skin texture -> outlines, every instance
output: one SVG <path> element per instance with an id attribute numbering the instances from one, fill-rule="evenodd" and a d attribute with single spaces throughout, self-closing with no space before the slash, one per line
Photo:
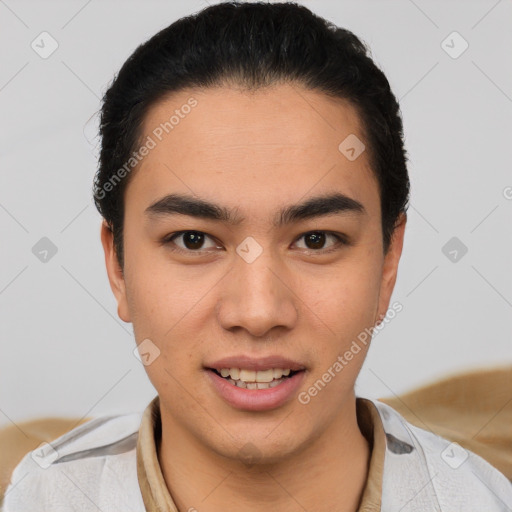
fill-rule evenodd
<path id="1" fill-rule="evenodd" d="M 375 324 L 387 311 L 396 278 L 406 221 L 401 217 L 388 252 L 383 254 L 379 186 L 368 164 L 367 151 L 351 162 L 337 148 L 350 133 L 365 141 L 356 112 L 349 103 L 292 84 L 281 84 L 251 93 L 231 86 L 179 91 L 154 104 L 144 119 L 143 139 L 192 97 L 199 103 L 152 149 L 133 173 L 125 193 L 124 272 L 118 266 L 110 232 L 103 223 L 101 231 L 109 280 L 118 303 L 119 317 L 133 323 L 137 344 L 149 337 L 161 353 L 145 370 L 160 397 L 163 431 L 159 459 L 168 488 L 180 511 L 220 511 L 235 502 L 238 510 L 327 511 L 356 511 L 366 482 L 370 454 L 368 444 L 357 426 L 354 385 L 368 349 L 364 348 L 305 406 L 294 397 L 276 409 L 256 412 L 238 410 L 223 400 L 212 386 L 203 366 L 221 357 L 243 354 L 254 356 L 281 355 L 302 363 L 307 369 L 299 391 L 307 390 L 349 347 L 358 334 Z M 186 193 L 236 210 L 245 220 L 236 225 L 178 215 L 150 220 L 143 210 L 168 193 Z M 271 224 L 277 209 L 336 190 L 363 203 L 365 214 L 344 213 L 314 218 L 276 228 Z M 200 255 L 182 236 L 173 241 L 187 253 L 179 253 L 159 241 L 182 229 L 207 233 Z M 250 265 L 235 252 L 246 237 L 253 237 L 264 250 Z M 325 231 L 347 236 L 350 244 L 342 245 L 327 233 L 324 243 L 316 246 L 304 236 L 311 231 Z M 244 447 L 257 453 L 255 464 L 245 464 L 242 454 Z"/>

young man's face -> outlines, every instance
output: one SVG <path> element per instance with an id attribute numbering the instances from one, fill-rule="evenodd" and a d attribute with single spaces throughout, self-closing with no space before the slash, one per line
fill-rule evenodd
<path id="1" fill-rule="evenodd" d="M 149 135 L 156 144 L 133 172 L 125 194 L 124 241 L 124 276 L 116 268 L 111 235 L 103 226 L 102 235 L 110 281 L 118 302 L 120 318 L 133 324 L 137 344 L 149 338 L 147 360 L 157 357 L 145 368 L 161 399 L 163 427 L 202 448 L 232 458 L 251 457 L 274 462 L 301 450 L 343 424 L 343 418 L 353 414 L 354 384 L 369 346 L 363 346 L 349 361 L 344 356 L 360 333 L 374 325 L 387 310 L 396 275 L 405 222 L 397 229 L 390 251 L 383 255 L 379 190 L 364 150 L 354 161 L 352 151 L 341 152 L 338 145 L 352 133 L 364 142 L 356 112 L 349 104 L 296 86 L 281 85 L 251 94 L 227 88 L 181 91 L 152 106 L 144 121 L 144 142 Z M 234 218 L 233 222 L 149 208 L 170 193 L 214 204 Z M 319 208 L 306 215 L 280 215 L 281 210 L 336 193 L 350 198 L 324 216 Z M 274 368 L 298 371 L 255 390 L 253 380 L 267 381 L 275 372 L 253 373 Z M 157 129 L 177 111 L 181 112 L 169 133 Z M 238 386 L 211 369 L 236 368 L 227 378 L 238 377 Z M 308 391 L 327 371 L 332 376 L 313 390 Z M 193 108 L 182 108 L 192 97 L 198 102 Z M 182 231 L 186 232 L 169 241 L 170 235 Z"/>

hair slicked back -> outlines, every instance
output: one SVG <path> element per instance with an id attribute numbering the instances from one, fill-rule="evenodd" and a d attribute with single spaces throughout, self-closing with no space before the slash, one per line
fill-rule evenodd
<path id="1" fill-rule="evenodd" d="M 122 269 L 124 265 L 123 244 L 124 192 L 130 176 L 126 177 L 105 195 L 104 186 L 125 163 L 140 144 L 142 124 L 148 109 L 167 94 L 188 88 L 205 88 L 235 83 L 251 91 L 277 83 L 293 82 L 336 98 L 348 100 L 358 112 L 372 169 L 377 179 L 381 201 L 383 245 L 386 253 L 400 213 L 406 212 L 410 186 L 407 168 L 407 158 L 403 140 L 403 128 L 399 105 L 384 74 L 374 63 L 365 44 L 350 31 L 336 26 L 297 3 L 224 2 L 206 8 L 196 14 L 182 18 L 163 29 L 137 48 L 123 65 L 103 97 L 100 124 L 101 151 L 93 188 L 95 205 L 113 232 L 115 250 Z"/>

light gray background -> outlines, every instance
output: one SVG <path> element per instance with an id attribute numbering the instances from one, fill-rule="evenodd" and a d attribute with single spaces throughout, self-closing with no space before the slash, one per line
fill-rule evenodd
<path id="1" fill-rule="evenodd" d="M 0 361 L 0 425 L 46 415 L 94 416 L 143 409 L 155 393 L 133 351 L 135 346 L 131 326 L 121 321 L 108 283 L 99 236 L 100 217 L 92 204 L 91 187 L 96 165 L 94 143 L 95 115 L 102 94 L 123 62 L 139 44 L 176 19 L 205 7 L 207 2 L 135 1 L 1 1 L 0 5 L 2 60 L 0 73 L 1 149 L 0 226 L 1 230 L 0 319 L 2 351 Z M 402 106 L 412 190 L 405 244 L 394 298 L 403 304 L 403 311 L 376 336 L 358 382 L 357 394 L 373 398 L 392 395 L 458 371 L 512 364 L 512 187 L 511 157 L 512 69 L 510 60 L 512 7 L 511 1 L 360 1 L 301 1 L 319 15 L 353 31 L 370 45 L 376 63 L 383 68 Z M 42 59 L 30 46 L 43 30 L 49 32 L 60 46 L 48 59 Z M 440 45 L 455 30 L 470 44 L 467 50 L 455 60 Z M 31 248 L 45 235 L 58 247 L 58 253 L 45 264 L 35 257 Z M 454 235 L 468 247 L 468 253 L 455 263 L 443 255 L 442 248 Z M 447 42 L 457 50 L 459 42 Z"/>

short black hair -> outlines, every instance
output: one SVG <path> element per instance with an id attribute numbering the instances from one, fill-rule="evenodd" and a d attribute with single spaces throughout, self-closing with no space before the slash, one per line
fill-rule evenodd
<path id="1" fill-rule="evenodd" d="M 114 245 L 120 267 L 124 267 L 123 243 L 124 191 L 131 174 L 127 175 L 126 164 L 142 142 L 142 123 L 149 108 L 168 94 L 188 88 L 204 88 L 234 84 L 253 90 L 280 83 L 295 83 L 330 96 L 347 100 L 357 110 L 364 134 L 365 144 L 372 170 L 378 181 L 381 204 L 383 247 L 386 254 L 400 214 L 406 213 L 410 187 L 400 108 L 387 79 L 371 58 L 369 49 L 356 35 L 314 14 L 307 8 L 294 2 L 273 3 L 232 1 L 212 5 L 195 14 L 180 19 L 160 31 L 135 50 L 123 65 L 103 96 L 100 117 L 100 132 L 101 146 L 98 169 L 94 179 L 93 193 L 95 205 L 113 233 Z"/>

